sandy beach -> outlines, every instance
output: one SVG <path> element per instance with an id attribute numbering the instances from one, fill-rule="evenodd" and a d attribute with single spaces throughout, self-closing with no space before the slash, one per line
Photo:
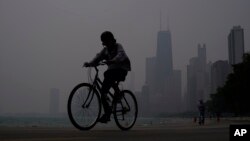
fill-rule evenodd
<path id="1" fill-rule="evenodd" d="M 136 125 L 132 130 L 128 131 L 123 131 L 119 130 L 116 126 L 107 126 L 100 124 L 96 127 L 89 131 L 80 131 L 72 127 L 0 127 L 0 141 L 101 141 L 99 140 L 106 141 L 132 141 L 137 140 L 150 141 L 154 140 L 155 141 L 193 141 L 197 140 L 202 141 L 213 141 L 211 140 L 228 141 L 229 139 L 229 124 L 237 124 L 237 122 L 228 121 L 224 121 L 219 123 L 213 122 L 207 122 L 205 126 L 200 126 L 195 123 L 190 122 L 188 123 L 172 123 L 170 124 L 164 123 L 161 125 Z"/>

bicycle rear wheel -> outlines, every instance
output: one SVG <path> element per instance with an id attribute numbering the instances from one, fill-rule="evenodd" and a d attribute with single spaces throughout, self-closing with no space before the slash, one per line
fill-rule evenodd
<path id="1" fill-rule="evenodd" d="M 136 99 L 134 95 L 131 91 L 127 90 L 122 90 L 124 91 L 121 91 L 119 98 L 116 98 L 114 104 L 114 109 L 113 114 L 114 112 L 114 118 L 117 125 L 121 130 L 127 130 L 131 129 L 134 125 L 136 121 L 138 113 L 138 108 Z"/>
<path id="2" fill-rule="evenodd" d="M 81 130 L 88 130 L 94 127 L 99 117 L 101 112 L 101 108 L 100 97 L 96 90 L 92 88 L 92 85 L 85 83 L 81 83 L 74 88 L 70 94 L 68 101 L 68 105 L 67 107 L 70 120 L 75 127 Z"/>

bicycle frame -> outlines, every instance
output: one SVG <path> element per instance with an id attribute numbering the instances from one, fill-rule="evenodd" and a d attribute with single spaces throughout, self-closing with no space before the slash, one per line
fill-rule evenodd
<path id="1" fill-rule="evenodd" d="M 107 107 L 103 107 L 103 103 L 106 98 L 102 93 L 103 82 L 99 77 L 99 70 L 98 66 L 103 64 L 99 64 L 99 65 L 92 68 L 96 71 L 89 83 L 81 83 L 75 86 L 71 92 L 69 96 L 68 103 L 67 107 L 70 120 L 75 127 L 81 130 L 88 130 L 94 127 L 98 121 L 102 113 L 105 114 L 105 111 L 102 110 Z M 138 113 L 138 108 L 136 98 L 134 94 L 129 90 L 120 89 L 119 84 L 119 80 L 112 84 L 112 88 L 107 94 L 107 101 L 109 105 L 112 109 L 111 114 L 113 114 L 115 122 L 120 129 L 124 130 L 128 130 L 132 128 L 135 124 Z"/>
<path id="2" fill-rule="evenodd" d="M 88 107 L 90 104 L 92 100 L 94 95 L 91 95 L 91 91 L 92 92 L 95 90 L 97 90 L 99 95 L 101 96 L 101 90 L 102 82 L 99 77 L 99 68 L 98 70 L 97 66 L 94 67 L 96 72 L 93 83 L 92 84 L 93 87 L 92 88 L 89 92 L 89 93 L 83 105 L 83 107 Z M 112 99 L 112 105 L 114 101 L 113 102 L 114 97 L 116 94 L 121 92 L 118 86 L 119 82 L 116 82 L 112 87 L 114 90 L 114 94 L 112 94 L 109 90 L 108 94 Z M 125 112 L 130 110 L 130 106 L 127 101 L 125 97 L 124 98 L 125 102 L 128 108 L 128 109 L 123 110 L 120 112 Z M 88 100 L 90 96 L 91 96 L 90 100 Z M 87 102 L 87 106 L 85 106 L 86 104 Z M 123 105 L 122 103 L 122 107 L 124 107 Z"/>
<path id="3" fill-rule="evenodd" d="M 94 66 L 96 72 L 93 83 L 92 84 L 93 87 L 92 88 L 89 92 L 89 93 L 83 105 L 81 106 L 86 107 L 88 107 L 92 100 L 94 95 L 91 95 L 91 93 L 95 90 L 97 90 L 98 95 L 102 96 L 101 95 L 101 90 L 102 82 L 99 77 L 99 71 L 96 65 L 95 68 Z M 115 90 L 115 94 L 116 92 L 120 92 L 118 85 L 116 89 L 115 86 L 111 87 Z M 113 94 L 109 91 L 108 93 L 111 97 L 112 99 L 114 98 L 114 94 Z M 89 101 L 89 99 L 90 95 L 91 97 Z"/>

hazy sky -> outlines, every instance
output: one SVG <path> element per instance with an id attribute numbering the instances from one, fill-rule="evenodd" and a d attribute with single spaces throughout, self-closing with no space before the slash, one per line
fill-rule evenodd
<path id="1" fill-rule="evenodd" d="M 240 25 L 244 28 L 245 36 L 245 50 L 250 52 L 250 21 L 249 17 L 250 9 L 250 0 L 136 0 L 0 0 L 0 112 L 40 112 L 44 113 L 48 112 L 49 102 L 49 88 L 59 88 L 61 93 L 61 100 L 60 111 L 66 111 L 66 102 L 70 91 L 76 84 L 87 80 L 85 76 L 87 71 L 81 68 L 83 62 L 91 60 L 102 48 L 100 40 L 100 34 L 107 29 L 113 32 L 118 42 L 122 44 L 131 60 L 132 64 L 132 68 L 135 74 L 135 84 L 136 90 L 140 90 L 145 81 L 145 58 L 155 56 L 156 48 L 156 40 L 159 29 L 160 8 L 162 12 L 162 29 L 166 30 L 169 22 L 169 27 L 172 34 L 172 44 L 174 68 L 182 70 L 183 81 L 185 80 L 186 72 L 186 67 L 191 57 L 197 56 L 197 43 L 205 43 L 207 47 L 207 60 L 213 62 L 220 59 L 227 60 L 228 56 L 227 41 L 227 37 L 230 30 L 234 25 Z"/>

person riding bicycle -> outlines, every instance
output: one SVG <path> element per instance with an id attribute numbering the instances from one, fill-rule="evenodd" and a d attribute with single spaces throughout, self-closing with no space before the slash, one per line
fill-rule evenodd
<path id="1" fill-rule="evenodd" d="M 111 116 L 112 109 L 107 100 L 107 92 L 108 94 L 110 88 L 118 81 L 124 81 L 129 70 L 130 71 L 131 70 L 131 66 L 130 61 L 123 48 L 121 44 L 116 42 L 116 38 L 115 40 L 113 33 L 109 31 L 106 31 L 101 34 L 101 38 L 102 44 L 104 48 L 96 56 L 93 60 L 89 62 L 85 62 L 84 65 L 85 67 L 89 67 L 98 65 L 99 62 L 104 61 L 108 65 L 108 69 L 104 72 L 104 78 L 101 90 L 101 98 L 105 112 L 99 120 L 99 122 L 103 123 L 107 123 L 110 119 L 110 114 Z"/>

